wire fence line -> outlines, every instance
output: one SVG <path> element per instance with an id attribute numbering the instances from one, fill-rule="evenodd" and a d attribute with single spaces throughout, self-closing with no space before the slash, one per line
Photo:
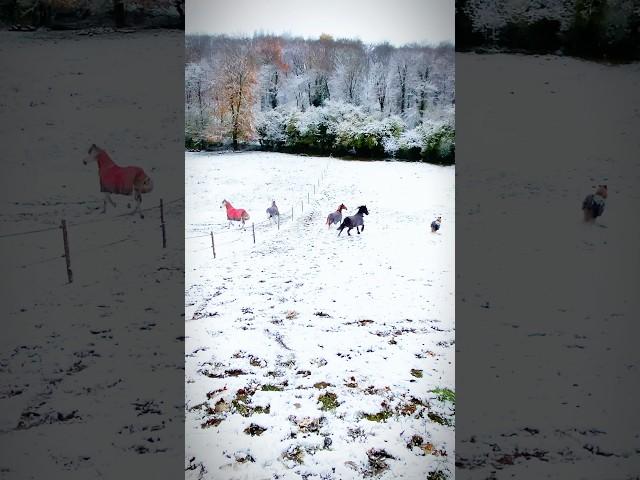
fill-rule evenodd
<path id="1" fill-rule="evenodd" d="M 101 218 L 97 218 L 69 223 L 67 227 L 73 227 L 119 220 L 126 218 L 130 218 L 132 215 L 131 211 L 113 216 Z M 46 227 L 24 231 L 0 234 L 0 239 L 14 237 L 22 236 L 51 231 L 60 230 L 61 226 L 57 224 L 56 226 Z M 184 197 L 179 197 L 164 204 L 164 206 L 174 204 L 184 199 Z M 155 206 L 149 207 L 140 210 L 143 212 L 159 209 L 159 205 Z"/>
<path id="2" fill-rule="evenodd" d="M 256 244 L 256 232 L 265 232 L 264 226 L 269 225 L 271 232 L 276 226 L 279 231 L 281 225 L 289 220 L 293 221 L 296 217 L 295 215 L 296 205 L 300 206 L 300 212 L 299 216 L 303 216 L 305 200 L 308 206 L 312 200 L 312 194 L 314 199 L 321 191 L 321 184 L 325 178 L 328 170 L 329 164 L 327 163 L 321 171 L 317 180 L 313 183 L 306 183 L 305 186 L 313 190 L 306 190 L 306 196 L 301 197 L 299 203 L 293 202 L 290 210 L 286 208 L 286 212 L 291 212 L 291 214 L 285 213 L 280 213 L 277 217 L 268 218 L 259 222 L 252 222 L 249 229 L 246 224 L 240 229 L 209 230 L 209 231 L 185 237 L 185 240 L 194 240 L 208 238 L 212 242 L 205 247 L 190 250 L 196 253 L 206 250 L 212 250 L 213 258 L 216 258 L 216 247 L 229 245 L 242 240 L 247 236 L 253 236 L 253 243 Z M 226 238 L 229 234 L 236 234 L 236 238 L 230 241 L 217 242 L 215 239 L 219 237 Z"/>
<path id="3" fill-rule="evenodd" d="M 6 266 L 4 268 L 25 268 L 60 260 L 61 259 L 66 259 L 68 267 L 70 264 L 70 255 L 67 234 L 68 229 L 86 225 L 115 221 L 130 217 L 134 212 L 126 212 L 111 217 L 97 218 L 69 223 L 62 219 L 60 225 L 9 233 L 0 234 L 0 239 L 34 235 L 46 232 L 62 230 L 65 252 L 61 254 L 36 260 L 28 263 Z M 162 234 L 163 248 L 166 248 L 166 243 L 164 217 L 165 206 L 174 205 L 184 200 L 184 197 L 179 197 L 165 203 L 160 198 L 160 203 L 155 206 L 149 206 L 139 211 L 144 212 L 160 209 L 161 222 L 157 227 L 162 230 Z M 73 256 L 103 249 L 134 240 L 135 236 L 127 235 L 126 237 L 94 246 L 73 251 Z M 69 284 L 72 282 L 72 274 L 69 267 L 67 268 Z"/>

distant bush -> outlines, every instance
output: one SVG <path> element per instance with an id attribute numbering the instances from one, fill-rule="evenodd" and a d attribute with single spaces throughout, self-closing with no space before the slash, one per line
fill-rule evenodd
<path id="1" fill-rule="evenodd" d="M 320 107 L 312 107 L 303 112 L 295 110 L 276 109 L 257 114 L 255 129 L 261 146 L 267 149 L 301 153 L 320 154 L 349 155 L 372 158 L 395 157 L 400 159 L 454 164 L 454 128 L 447 123 L 426 123 L 408 131 L 406 125 L 398 116 L 381 117 L 378 112 L 371 112 L 364 108 L 340 102 L 328 102 Z"/>
<path id="2" fill-rule="evenodd" d="M 552 53 L 558 50 L 562 45 L 560 32 L 561 24 L 559 20 L 544 18 L 531 23 L 521 22 L 508 22 L 505 26 L 500 29 L 498 36 L 498 42 L 501 47 L 507 48 L 513 50 L 526 51 L 544 54 L 545 53 Z"/>

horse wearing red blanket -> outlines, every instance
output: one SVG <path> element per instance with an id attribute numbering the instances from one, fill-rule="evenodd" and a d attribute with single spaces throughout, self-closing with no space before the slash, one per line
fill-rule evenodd
<path id="1" fill-rule="evenodd" d="M 136 203 L 135 209 L 130 213 L 133 214 L 139 211 L 141 219 L 145 217 L 140 209 L 142 201 L 142 194 L 151 192 L 153 188 L 153 183 L 150 177 L 146 174 L 142 168 L 133 166 L 121 167 L 116 164 L 105 151 L 93 144 L 88 151 L 89 157 L 82 161 L 85 165 L 92 160 L 96 161 L 98 166 L 100 185 L 100 190 L 105 194 L 103 204 L 103 209 L 102 213 L 106 213 L 106 207 L 107 201 L 115 207 L 115 203 L 111 198 L 110 194 L 133 195 Z"/>
<path id="2" fill-rule="evenodd" d="M 250 218 L 249 214 L 243 209 L 237 209 L 232 206 L 230 202 L 229 203 L 226 199 L 222 201 L 222 205 L 224 205 L 226 209 L 227 214 L 227 218 L 229 221 L 229 227 L 232 221 L 240 221 L 244 228 L 245 221 Z"/>

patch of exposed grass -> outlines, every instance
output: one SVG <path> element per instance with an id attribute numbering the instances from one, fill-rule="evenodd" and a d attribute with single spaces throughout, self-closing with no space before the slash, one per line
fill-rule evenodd
<path id="1" fill-rule="evenodd" d="M 423 378 L 423 370 L 417 369 L 411 369 L 411 375 L 417 378 Z"/>
<path id="2" fill-rule="evenodd" d="M 322 405 L 320 409 L 325 411 L 334 410 L 339 406 L 339 402 L 337 400 L 337 396 L 335 393 L 327 392 L 318 397 L 318 400 Z"/>
<path id="3" fill-rule="evenodd" d="M 440 470 L 436 470 L 428 473 L 427 478 L 427 480 L 447 480 L 447 474 Z"/>
<path id="4" fill-rule="evenodd" d="M 276 385 L 266 384 L 261 387 L 262 392 L 263 391 L 275 391 L 280 392 L 278 391 L 283 391 L 283 388 Z"/>
<path id="5" fill-rule="evenodd" d="M 362 416 L 366 419 L 370 421 L 381 422 L 385 422 L 388 418 L 392 417 L 393 413 L 391 411 L 387 410 L 383 410 L 379 412 L 374 414 L 365 414 Z"/>
<path id="6" fill-rule="evenodd" d="M 283 453 L 283 458 L 289 460 L 293 461 L 299 464 L 303 464 L 304 450 L 301 446 L 296 446 L 290 448 Z"/>
<path id="7" fill-rule="evenodd" d="M 437 388 L 433 390 L 431 390 L 431 393 L 433 393 L 437 395 L 437 399 L 441 401 L 447 401 L 451 402 L 455 404 L 455 392 L 447 388 Z"/>
<path id="8" fill-rule="evenodd" d="M 231 403 L 234 408 L 235 412 L 245 417 L 248 417 L 254 414 L 266 413 L 270 413 L 270 406 L 265 407 L 259 406 L 255 406 L 251 405 L 251 397 L 255 391 L 248 391 L 244 389 L 240 389 L 237 393 L 235 399 Z"/>
<path id="9" fill-rule="evenodd" d="M 453 425 L 452 421 L 434 412 L 429 412 L 427 415 L 430 420 L 441 425 L 447 426 L 451 426 Z"/>
<path id="10" fill-rule="evenodd" d="M 314 384 L 314 387 L 317 389 L 324 389 L 330 386 L 331 386 L 331 384 L 327 382 L 323 381 L 322 382 L 318 382 Z"/>

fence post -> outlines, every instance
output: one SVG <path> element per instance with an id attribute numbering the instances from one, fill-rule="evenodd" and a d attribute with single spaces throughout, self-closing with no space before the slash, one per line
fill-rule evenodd
<path id="1" fill-rule="evenodd" d="M 294 209 L 293 205 L 292 208 L 292 220 L 293 222 Z"/>
<path id="2" fill-rule="evenodd" d="M 303 199 L 302 201 L 301 199 L 301 209 L 303 213 L 304 210 Z"/>
<path id="3" fill-rule="evenodd" d="M 212 248 L 214 260 L 216 257 L 216 253 L 215 249 L 214 236 L 212 230 L 211 233 L 210 231 L 211 235 Z"/>
<path id="4" fill-rule="evenodd" d="M 316 192 L 316 190 L 315 185 L 314 183 L 313 190 L 314 196 Z"/>
<path id="5" fill-rule="evenodd" d="M 252 226 L 253 240 L 254 245 L 255 243 L 255 225 L 252 221 Z"/>
<path id="6" fill-rule="evenodd" d="M 161 222 L 162 236 L 163 248 L 166 248 L 166 232 L 164 219 L 163 200 L 164 199 L 160 199 L 160 210 Z"/>
<path id="7" fill-rule="evenodd" d="M 308 195 L 308 205 L 310 202 L 310 196 L 309 191 L 307 197 Z"/>
<path id="8" fill-rule="evenodd" d="M 63 219 L 61 223 L 63 234 L 63 238 L 66 266 L 67 274 L 69 283 L 72 283 L 73 279 L 73 276 L 71 268 L 70 259 L 70 254 L 68 240 L 67 228 L 66 224 L 66 220 Z"/>
<path id="9" fill-rule="evenodd" d="M 280 217 L 278 212 L 277 219 L 278 225 L 278 229 L 279 231 L 280 223 Z"/>

